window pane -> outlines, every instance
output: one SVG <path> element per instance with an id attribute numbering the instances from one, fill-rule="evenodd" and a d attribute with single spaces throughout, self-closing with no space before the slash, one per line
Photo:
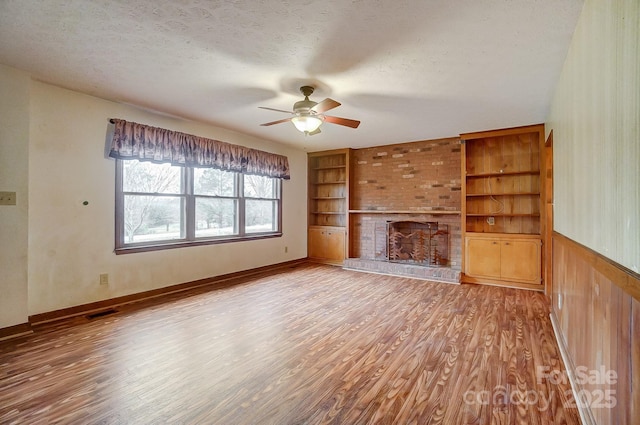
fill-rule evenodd
<path id="1" fill-rule="evenodd" d="M 246 225 L 245 229 L 246 233 L 253 233 L 273 231 L 277 231 L 277 201 L 253 200 L 247 199 L 245 202 L 245 221 Z"/>
<path id="2" fill-rule="evenodd" d="M 194 168 L 194 194 L 198 195 L 221 196 L 235 196 L 236 192 L 235 187 L 235 173 L 215 169 L 203 168 Z"/>
<path id="3" fill-rule="evenodd" d="M 246 175 L 244 177 L 244 197 L 263 198 L 276 198 L 276 179 L 262 176 Z"/>
<path id="4" fill-rule="evenodd" d="M 122 161 L 123 167 L 123 191 L 128 192 L 163 193 L 169 193 L 178 194 L 182 192 L 181 187 L 181 167 L 176 167 L 169 164 L 158 164 L 133 160 Z"/>
<path id="5" fill-rule="evenodd" d="M 196 237 L 210 237 L 237 234 L 237 201 L 233 199 L 196 198 L 196 226 L 195 233 Z"/>
<path id="6" fill-rule="evenodd" d="M 133 243 L 149 241 L 171 240 L 184 238 L 184 230 L 182 215 L 182 197 L 167 197 L 132 195 L 124 195 L 124 221 L 125 243 Z"/>

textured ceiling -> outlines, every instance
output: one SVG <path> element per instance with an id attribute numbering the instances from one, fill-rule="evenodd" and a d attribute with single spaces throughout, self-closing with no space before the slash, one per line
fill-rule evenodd
<path id="1" fill-rule="evenodd" d="M 36 79 L 89 94 L 223 127 L 310 150 L 368 146 L 453 136 L 459 133 L 543 122 L 583 3 L 579 0 L 282 0 L 0 0 L 0 63 L 27 71 Z M 258 109 L 258 105 L 291 111 L 293 103 L 302 99 L 297 89 L 308 82 L 318 87 L 311 100 L 331 97 L 343 104 L 327 114 L 361 120 L 361 126 L 356 130 L 325 123 L 320 134 L 306 137 L 288 123 L 263 128 L 258 124 L 288 117 L 282 113 Z"/>

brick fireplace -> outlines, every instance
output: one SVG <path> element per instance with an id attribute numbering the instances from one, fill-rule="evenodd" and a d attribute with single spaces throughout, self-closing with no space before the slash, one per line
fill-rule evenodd
<path id="1" fill-rule="evenodd" d="M 344 261 L 345 268 L 457 283 L 460 279 L 462 240 L 461 242 L 460 142 L 458 138 L 449 138 L 354 150 L 353 154 L 350 223 L 350 258 Z M 447 245 L 445 249 L 440 241 L 437 265 L 423 261 L 413 261 L 409 258 L 389 258 L 390 251 L 387 236 L 388 224 L 401 223 L 435 223 L 447 231 Z M 398 252 L 404 252 L 404 257 L 415 248 L 404 247 Z M 418 230 L 402 231 L 408 235 Z"/>

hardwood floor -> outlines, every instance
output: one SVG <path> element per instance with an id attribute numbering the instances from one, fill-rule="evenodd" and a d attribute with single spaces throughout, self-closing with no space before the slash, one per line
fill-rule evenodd
<path id="1" fill-rule="evenodd" d="M 33 335 L 0 343 L 0 423 L 59 424 L 539 424 L 579 424 L 576 408 L 564 404 L 571 402 L 568 384 L 555 385 L 541 375 L 537 367 L 564 371 L 542 293 L 478 285 L 453 285 L 347 271 L 334 267 L 308 263 L 294 267 L 123 306 L 114 314 L 91 319 L 80 317 L 38 327 Z"/>

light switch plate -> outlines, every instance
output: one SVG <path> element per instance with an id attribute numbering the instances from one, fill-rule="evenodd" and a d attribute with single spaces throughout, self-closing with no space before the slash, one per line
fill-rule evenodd
<path id="1" fill-rule="evenodd" d="M 0 192 L 0 205 L 16 205 L 16 192 Z"/>

